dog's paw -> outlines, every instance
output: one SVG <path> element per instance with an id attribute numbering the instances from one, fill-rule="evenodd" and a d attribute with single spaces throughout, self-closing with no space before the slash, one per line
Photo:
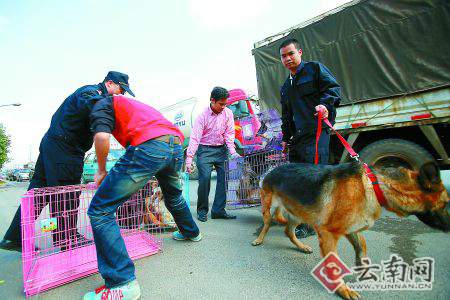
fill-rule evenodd
<path id="1" fill-rule="evenodd" d="M 253 241 L 252 244 L 254 246 L 258 246 L 262 244 L 262 241 L 261 241 L 257 239 Z"/>
<path id="2" fill-rule="evenodd" d="M 303 253 L 309 254 L 313 253 L 313 251 L 312 247 L 311 247 L 307 245 L 304 245 L 300 248 L 298 249 Z"/>
<path id="3" fill-rule="evenodd" d="M 344 299 L 349 300 L 358 300 L 362 299 L 361 295 L 357 292 L 352 290 L 349 288 L 344 284 L 341 286 L 340 286 L 336 292 L 338 295 Z"/>

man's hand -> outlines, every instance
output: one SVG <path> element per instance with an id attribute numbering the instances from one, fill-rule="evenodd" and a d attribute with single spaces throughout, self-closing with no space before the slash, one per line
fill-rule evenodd
<path id="1" fill-rule="evenodd" d="M 193 172 L 193 168 L 191 164 L 186 164 L 185 168 L 185 172 L 189 174 L 191 174 Z"/>
<path id="2" fill-rule="evenodd" d="M 288 151 L 287 142 L 283 142 L 285 141 L 281 142 L 282 149 L 282 153 L 287 153 Z"/>
<path id="3" fill-rule="evenodd" d="M 231 154 L 231 159 L 235 159 L 240 158 L 242 157 L 237 153 L 233 153 L 235 154 Z"/>
<path id="4" fill-rule="evenodd" d="M 321 111 L 323 118 L 328 118 L 328 108 L 327 110 L 326 106 L 320 104 L 315 107 L 315 109 L 317 112 Z M 316 113 L 315 116 L 318 116 L 318 113 Z"/>
<path id="5" fill-rule="evenodd" d="M 96 186 L 100 186 L 100 185 L 104 179 L 106 177 L 107 173 L 106 171 L 97 171 L 95 175 L 94 176 L 94 181 L 96 185 Z"/>

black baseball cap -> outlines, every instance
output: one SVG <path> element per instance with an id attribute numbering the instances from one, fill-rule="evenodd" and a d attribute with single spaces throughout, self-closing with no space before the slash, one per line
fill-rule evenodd
<path id="1" fill-rule="evenodd" d="M 109 71 L 104 80 L 105 81 L 111 80 L 112 81 L 117 84 L 118 84 L 127 92 L 132 96 L 134 97 L 135 96 L 133 92 L 131 90 L 128 82 L 129 76 L 126 74 L 120 72 L 114 71 Z"/>

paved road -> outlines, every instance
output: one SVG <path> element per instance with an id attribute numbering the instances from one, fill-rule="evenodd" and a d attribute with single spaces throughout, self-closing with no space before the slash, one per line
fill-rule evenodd
<path id="1" fill-rule="evenodd" d="M 199 225 L 204 235 L 204 240 L 198 243 L 173 241 L 168 234 L 164 238 L 164 252 L 136 262 L 137 275 L 142 287 L 142 299 L 339 299 L 329 294 L 310 276 L 310 271 L 320 260 L 319 248 L 316 237 L 309 237 L 304 241 L 314 248 L 314 254 L 308 255 L 298 252 L 284 235 L 282 226 L 272 227 L 263 246 L 253 248 L 250 244 L 262 224 L 259 208 L 234 211 L 238 220 L 210 220 Z M 450 286 L 448 282 L 450 266 L 450 235 L 431 230 L 423 225 L 414 217 L 400 219 L 389 213 L 383 213 L 382 217 L 373 228 L 365 233 L 369 249 L 368 253 L 374 264 L 389 259 L 390 253 L 397 253 L 410 263 L 413 258 L 427 256 L 435 258 L 435 277 L 432 291 L 405 291 L 363 292 L 365 299 L 395 298 L 400 299 L 450 299 Z M 0 299 L 23 299 L 22 286 L 21 258 L 19 253 L 0 250 Z M 98 274 L 60 287 L 40 295 L 35 299 L 80 299 L 85 292 L 103 284 Z M 17 207 L 17 200 L 26 188 L 26 184 L 22 183 L 5 188 L 0 188 L 0 235 L 2 238 Z M 338 244 L 341 257 L 348 266 L 353 266 L 354 255 L 350 246 L 345 239 Z M 191 199 L 195 200 L 197 181 L 191 181 Z"/>

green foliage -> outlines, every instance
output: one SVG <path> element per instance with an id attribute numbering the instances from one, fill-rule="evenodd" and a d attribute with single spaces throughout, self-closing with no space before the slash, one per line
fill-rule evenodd
<path id="1" fill-rule="evenodd" d="M 0 169 L 2 168 L 4 163 L 6 162 L 8 158 L 8 154 L 11 141 L 10 140 L 10 136 L 8 135 L 7 134 L 2 124 L 0 124 Z"/>

